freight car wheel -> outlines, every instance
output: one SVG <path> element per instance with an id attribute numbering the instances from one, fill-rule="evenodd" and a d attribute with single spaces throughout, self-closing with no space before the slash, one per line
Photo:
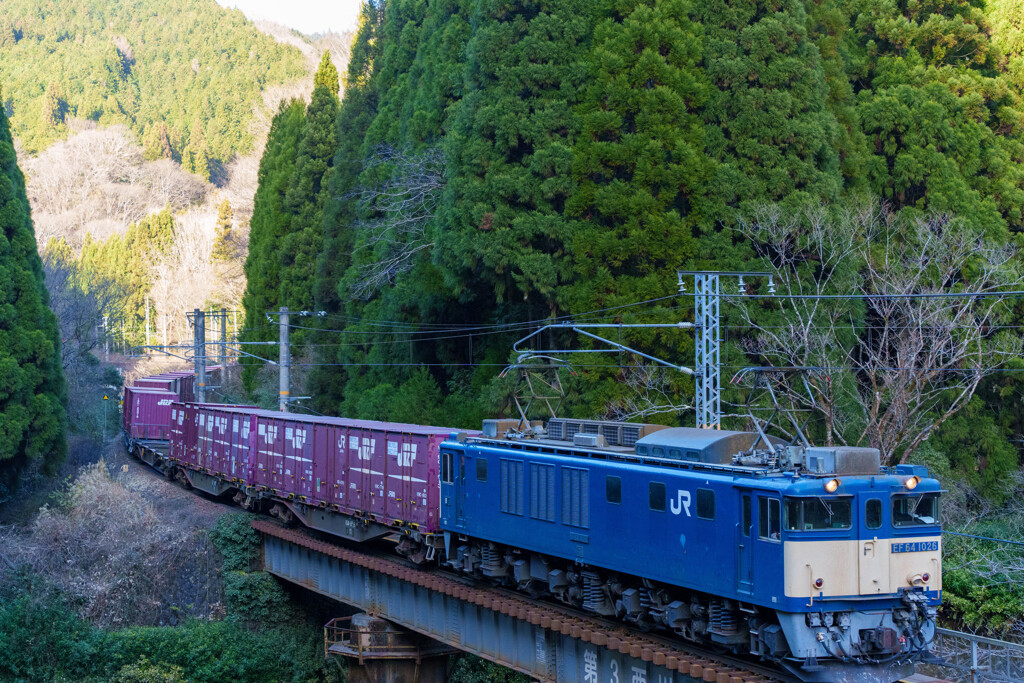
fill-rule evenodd
<path id="1" fill-rule="evenodd" d="M 180 468 L 176 468 L 173 473 L 173 479 L 181 484 L 185 490 L 192 490 L 192 485 L 184 471 Z"/>

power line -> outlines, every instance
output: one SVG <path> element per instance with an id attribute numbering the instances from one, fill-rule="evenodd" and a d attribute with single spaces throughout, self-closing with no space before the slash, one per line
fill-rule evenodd
<path id="1" fill-rule="evenodd" d="M 944 298 L 991 298 L 995 297 L 1016 298 L 1024 297 L 1024 289 L 1004 292 L 996 291 L 964 292 L 919 293 L 895 294 L 810 294 L 806 295 L 790 294 L 720 294 L 721 298 L 742 299 L 803 299 L 826 300 L 863 300 L 886 299 L 921 299 Z M 693 296 L 688 294 L 681 294 L 677 296 Z"/>
<path id="2" fill-rule="evenodd" d="M 995 542 L 1003 543 L 1005 544 L 1024 547 L 1024 542 L 982 536 L 955 532 L 944 530 L 941 533 L 960 537 Z"/>
<path id="3" fill-rule="evenodd" d="M 323 317 L 351 320 L 356 323 L 396 329 L 392 334 L 436 334 L 448 332 L 461 332 L 466 333 L 478 330 L 492 330 L 507 331 L 547 324 L 557 321 L 589 317 L 612 311 L 644 305 L 677 298 L 677 294 L 579 313 L 534 320 L 504 323 L 460 325 L 456 324 L 441 325 L 436 323 L 419 323 L 392 321 L 375 321 L 328 314 Z M 379 334 L 379 331 L 338 329 L 304 326 L 291 324 L 290 327 L 315 331 L 348 334 Z M 434 327 L 438 329 L 401 331 L 396 328 L 417 327 L 422 326 Z M 267 311 L 267 317 L 277 314 L 277 311 Z"/>
<path id="4" fill-rule="evenodd" d="M 615 310 L 619 310 L 691 295 L 685 294 L 675 294 L 576 314 L 570 314 L 543 319 L 504 323 L 466 325 L 458 324 L 421 323 L 394 321 L 373 321 L 362 318 L 328 314 L 323 317 L 347 320 L 360 324 L 389 328 L 390 334 L 417 335 L 460 333 L 464 336 L 479 330 L 479 334 L 497 333 L 517 330 L 555 321 L 589 317 Z M 720 294 L 721 298 L 734 299 L 844 300 L 869 300 L 959 298 L 1024 298 L 1024 289 L 1006 292 L 989 291 L 891 294 L 764 294 Z M 326 333 L 364 335 L 381 334 L 376 330 L 358 330 L 315 327 L 290 324 L 291 328 Z M 848 326 L 814 329 L 895 329 L 890 326 L 871 326 Z M 755 326 L 731 325 L 725 329 L 749 329 Z M 1023 326 L 993 326 L 993 329 L 1016 329 Z M 790 326 L 757 326 L 766 329 L 785 329 Z M 677 310 L 684 307 L 677 305 L 664 310 Z M 440 337 L 429 339 L 461 338 L 457 335 L 449 337 Z M 267 312 L 268 318 L 277 312 Z M 416 327 L 429 329 L 406 329 Z"/>

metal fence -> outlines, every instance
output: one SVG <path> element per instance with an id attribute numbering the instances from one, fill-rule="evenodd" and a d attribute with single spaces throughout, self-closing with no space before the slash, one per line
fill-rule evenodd
<path id="1" fill-rule="evenodd" d="M 1024 679 L 1024 645 L 1015 643 L 977 636 L 973 634 L 939 628 L 932 647 L 934 653 L 945 660 L 944 666 L 932 667 L 927 673 L 961 683 L 1021 683 Z"/>

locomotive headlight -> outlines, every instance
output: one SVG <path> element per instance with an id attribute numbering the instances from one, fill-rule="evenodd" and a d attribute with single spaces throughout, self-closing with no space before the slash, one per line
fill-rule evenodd
<path id="1" fill-rule="evenodd" d="M 920 478 L 916 475 L 909 478 L 905 483 L 906 488 L 909 490 L 915 489 L 920 482 Z"/>
<path id="2" fill-rule="evenodd" d="M 841 482 L 837 479 L 831 479 L 824 484 L 824 488 L 828 493 L 832 493 L 836 492 Z"/>

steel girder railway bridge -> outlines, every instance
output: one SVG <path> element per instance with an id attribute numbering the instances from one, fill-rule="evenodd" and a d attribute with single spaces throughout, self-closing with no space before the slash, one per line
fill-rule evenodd
<path id="1" fill-rule="evenodd" d="M 729 664 L 679 649 L 670 642 L 621 626 L 617 626 L 502 590 L 476 586 L 447 575 L 412 568 L 400 560 L 370 555 L 320 541 L 299 530 L 285 528 L 274 522 L 259 520 L 252 525 L 263 537 L 264 569 L 280 578 L 388 620 L 407 629 L 453 647 L 529 675 L 538 680 L 573 683 L 770 683 L 787 680 L 767 672 L 758 673 L 740 664 Z"/>

